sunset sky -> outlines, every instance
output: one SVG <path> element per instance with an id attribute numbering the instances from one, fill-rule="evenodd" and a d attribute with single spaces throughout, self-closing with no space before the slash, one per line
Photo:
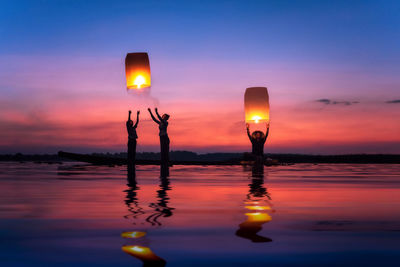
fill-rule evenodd
<path id="1" fill-rule="evenodd" d="M 150 118 L 146 108 L 158 106 L 161 113 L 165 112 L 171 114 L 169 130 L 172 150 L 190 150 L 198 152 L 241 152 L 251 150 L 245 131 L 243 98 L 246 87 L 265 86 L 269 89 L 271 112 L 271 128 L 264 152 L 329 154 L 348 153 L 400 153 L 400 1 L 131 1 L 38 1 L 0 0 L 0 153 L 52 153 L 62 150 L 74 152 L 119 152 L 126 149 L 127 137 L 125 126 L 128 110 L 142 110 L 138 131 L 138 151 L 159 151 L 158 127 Z M 127 52 L 149 52 L 152 75 L 151 97 L 129 94 L 126 89 L 124 59 Z"/>

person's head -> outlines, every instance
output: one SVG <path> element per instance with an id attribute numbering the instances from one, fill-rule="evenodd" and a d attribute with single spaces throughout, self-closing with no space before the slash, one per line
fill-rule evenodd
<path id="1" fill-rule="evenodd" d="M 262 131 L 254 131 L 252 134 L 252 138 L 258 140 L 263 139 L 265 135 L 264 134 Z"/>
<path id="2" fill-rule="evenodd" d="M 162 117 L 163 120 L 168 120 L 170 116 L 171 115 L 165 114 L 163 114 Z"/>
<path id="3" fill-rule="evenodd" d="M 131 120 L 128 121 L 129 126 L 133 126 L 133 121 Z"/>

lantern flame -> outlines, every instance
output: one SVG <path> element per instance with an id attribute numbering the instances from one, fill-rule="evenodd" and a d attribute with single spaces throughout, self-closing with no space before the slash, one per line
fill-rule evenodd
<path id="1" fill-rule="evenodd" d="M 259 122 L 262 118 L 259 116 L 254 116 L 253 115 L 252 120 L 254 120 L 255 123 L 259 123 Z"/>
<path id="2" fill-rule="evenodd" d="M 145 82 L 145 78 L 141 75 L 139 75 L 135 78 L 134 85 L 136 85 L 139 90 L 144 83 L 145 85 L 146 80 Z"/>

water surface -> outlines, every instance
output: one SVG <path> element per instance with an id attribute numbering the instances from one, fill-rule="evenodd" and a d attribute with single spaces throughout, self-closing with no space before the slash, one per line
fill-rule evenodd
<path id="1" fill-rule="evenodd" d="M 138 166 L 135 173 L 128 175 L 125 167 L 102 167 L 73 163 L 53 164 L 17 163 L 1 162 L 0 167 L 0 196 L 1 266 L 144 266 L 242 266 L 312 266 L 331 265 L 396 266 L 400 259 L 400 165 L 300 164 L 288 166 L 265 167 L 264 171 L 238 166 L 177 166 L 170 169 L 170 177 L 163 177 L 158 166 Z M 136 234 L 131 232 L 136 232 L 137 238 L 125 238 Z"/>

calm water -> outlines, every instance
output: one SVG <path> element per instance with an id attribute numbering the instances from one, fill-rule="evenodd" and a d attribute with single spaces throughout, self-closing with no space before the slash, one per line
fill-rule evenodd
<path id="1" fill-rule="evenodd" d="M 301 265 L 398 266 L 400 257 L 400 165 L 299 164 L 290 166 L 265 167 L 263 175 L 251 169 L 238 166 L 220 167 L 211 166 L 207 167 L 187 166 L 170 168 L 170 178 L 160 178 L 160 169 L 155 166 L 137 166 L 136 178 L 128 181 L 126 167 L 101 167 L 70 163 L 55 165 L 27 163 L 2 163 L 0 165 L 0 219 L 1 243 L 0 258 L 1 266 L 144 266 L 202 266 L 266 266 Z"/>

